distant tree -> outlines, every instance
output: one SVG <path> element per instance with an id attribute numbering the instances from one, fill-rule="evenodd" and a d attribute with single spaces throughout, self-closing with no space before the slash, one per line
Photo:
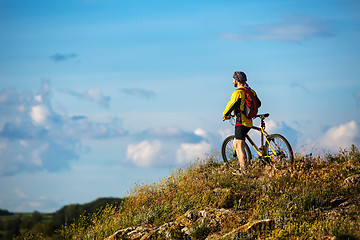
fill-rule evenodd
<path id="1" fill-rule="evenodd" d="M 38 223 L 36 222 L 41 222 L 43 220 L 43 216 L 40 212 L 36 211 L 34 211 L 32 215 L 32 218 L 33 222 Z"/>
<path id="2" fill-rule="evenodd" d="M 0 209 L 0 216 L 12 215 L 14 214 L 8 211 L 9 210 Z"/>

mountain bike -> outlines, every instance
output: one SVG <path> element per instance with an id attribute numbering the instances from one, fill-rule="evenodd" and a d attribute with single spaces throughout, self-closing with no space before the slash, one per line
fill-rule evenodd
<path id="1" fill-rule="evenodd" d="M 268 134 L 265 130 L 265 119 L 271 115 L 269 113 L 257 115 L 253 118 L 261 118 L 261 123 L 260 127 L 253 126 L 252 128 L 260 133 L 261 141 L 260 146 L 257 146 L 247 133 L 245 141 L 246 162 L 251 163 L 252 161 L 252 155 L 248 143 L 252 146 L 257 154 L 259 160 L 266 164 L 269 164 L 275 167 L 275 163 L 293 162 L 294 158 L 292 147 L 285 137 L 279 134 Z M 221 151 L 223 160 L 228 167 L 235 169 L 239 169 L 240 167 L 236 152 L 233 146 L 234 135 L 227 136 L 223 142 Z M 230 117 L 233 126 L 234 124 L 234 116 L 232 114 Z"/>

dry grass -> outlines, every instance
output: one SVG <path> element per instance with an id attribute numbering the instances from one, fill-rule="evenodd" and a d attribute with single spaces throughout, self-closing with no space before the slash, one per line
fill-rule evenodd
<path id="1" fill-rule="evenodd" d="M 249 220 L 271 218 L 276 220 L 276 229 L 262 234 L 260 239 L 314 239 L 328 235 L 335 236 L 339 239 L 360 239 L 360 201 L 358 196 L 360 192 L 360 184 L 348 185 L 344 182 L 346 178 L 360 173 L 360 154 L 357 147 L 353 146 L 348 150 L 341 150 L 339 154 L 320 157 L 307 157 L 297 158 L 293 164 L 284 166 L 279 170 L 254 164 L 247 175 L 239 176 L 234 176 L 220 162 L 216 155 L 209 156 L 205 159 L 200 159 L 184 168 L 175 170 L 158 184 L 148 185 L 137 185 L 126 198 L 120 208 L 108 206 L 89 217 L 79 219 L 75 224 L 65 227 L 59 232 L 59 237 L 67 239 L 102 239 L 112 234 L 117 230 L 132 226 L 147 225 L 159 226 L 180 216 L 188 210 L 194 209 L 217 208 L 239 209 L 248 211 Z M 348 204 L 342 207 L 331 203 L 335 198 L 347 200 Z M 230 221 L 229 226 L 225 227 L 229 229 L 234 227 Z"/>

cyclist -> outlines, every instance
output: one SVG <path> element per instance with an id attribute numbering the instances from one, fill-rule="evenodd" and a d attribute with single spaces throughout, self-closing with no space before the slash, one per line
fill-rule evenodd
<path id="1" fill-rule="evenodd" d="M 237 174 L 239 173 L 241 174 L 245 172 L 247 167 L 245 147 L 245 137 L 253 125 L 252 119 L 246 118 L 242 112 L 245 106 L 245 92 L 241 89 L 247 88 L 251 90 L 254 94 L 258 103 L 258 107 L 261 107 L 261 102 L 257 96 L 255 91 L 251 89 L 247 83 L 247 78 L 245 73 L 241 71 L 235 71 L 233 77 L 233 81 L 234 87 L 239 88 L 233 92 L 231 96 L 231 100 L 227 104 L 225 109 L 223 113 L 223 119 L 229 119 L 232 111 L 234 111 L 235 119 L 235 138 L 233 144 L 235 150 L 240 164 L 240 172 L 235 173 Z"/>

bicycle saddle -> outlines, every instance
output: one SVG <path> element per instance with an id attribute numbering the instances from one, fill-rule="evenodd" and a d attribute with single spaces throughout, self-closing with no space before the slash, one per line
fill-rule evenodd
<path id="1" fill-rule="evenodd" d="M 270 114 L 268 113 L 264 114 L 260 114 L 255 116 L 255 118 L 259 117 L 259 118 L 263 119 L 267 117 L 269 117 Z"/>

